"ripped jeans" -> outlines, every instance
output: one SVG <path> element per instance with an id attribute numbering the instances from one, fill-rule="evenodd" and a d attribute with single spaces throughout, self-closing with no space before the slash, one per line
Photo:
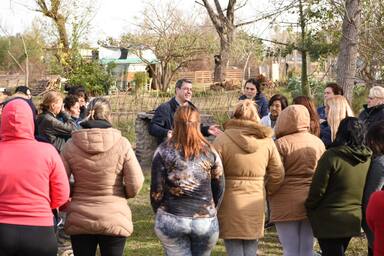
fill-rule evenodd
<path id="1" fill-rule="evenodd" d="M 219 233 L 219 229 L 217 217 L 203 218 L 181 217 L 165 212 L 159 208 L 157 211 L 155 223 L 155 233 L 162 243 L 164 250 L 166 256 L 209 256 L 218 239 Z"/>

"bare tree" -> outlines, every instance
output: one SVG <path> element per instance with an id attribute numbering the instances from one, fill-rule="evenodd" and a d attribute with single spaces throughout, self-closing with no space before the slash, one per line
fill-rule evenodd
<path id="1" fill-rule="evenodd" d="M 36 3 L 38 7 L 39 8 L 35 10 L 39 12 L 40 12 L 45 16 L 51 19 L 54 23 L 57 29 L 59 36 L 59 47 L 62 48 L 62 49 L 64 53 L 68 53 L 70 48 L 70 47 L 67 30 L 66 25 L 66 21 L 68 17 L 67 14 L 64 14 L 61 9 L 62 9 L 62 0 L 35 0 Z"/>
<path id="2" fill-rule="evenodd" d="M 164 90 L 168 89 L 170 83 L 177 71 L 184 67 L 189 63 L 197 59 L 200 54 L 208 51 L 209 43 L 204 35 L 202 30 L 195 24 L 193 17 L 187 17 L 178 9 L 174 3 L 170 2 L 164 5 L 158 4 L 159 5 L 149 4 L 143 13 L 144 21 L 139 25 L 140 29 L 137 34 L 130 34 L 123 36 L 120 42 L 120 46 L 126 47 L 130 51 L 134 51 L 143 61 L 147 63 L 160 90 Z M 144 56 L 145 50 L 151 50 L 155 55 L 158 62 L 155 66 L 153 60 L 149 59 Z"/>
<path id="3" fill-rule="evenodd" d="M 248 78 L 250 74 L 250 68 L 249 63 L 253 60 L 258 60 L 262 59 L 263 49 L 263 45 L 261 40 L 255 37 L 240 29 L 235 35 L 234 42 L 231 48 L 230 54 L 229 58 L 232 63 L 243 68 L 243 78 L 244 80 Z"/>
<path id="4" fill-rule="evenodd" d="M 361 9 L 360 0 L 345 0 L 343 7 L 344 7 L 344 15 L 342 27 L 342 37 L 340 43 L 340 50 L 337 62 L 337 83 L 343 88 L 345 97 L 351 102 L 352 101 L 354 84 L 356 75 L 356 63 L 358 51 L 358 37 L 359 29 L 361 22 Z"/>
<path id="5" fill-rule="evenodd" d="M 22 66 L 22 65 L 12 53 L 9 49 L 7 52 L 8 54 L 11 58 L 16 64 L 23 73 L 24 73 L 25 77 L 25 85 L 28 86 L 29 84 L 29 56 L 27 48 L 25 42 L 23 34 L 19 35 L 22 41 L 23 46 L 23 50 L 25 57 L 25 70 Z M 11 44 L 10 38 L 12 37 L 10 35 L 4 27 L 0 25 L 0 28 L 1 32 L 5 34 L 9 39 L 9 44 Z"/>
<path id="6" fill-rule="evenodd" d="M 250 20 L 241 22 L 235 24 L 235 11 L 245 6 L 247 1 L 242 2 L 237 5 L 237 0 L 228 0 L 228 4 L 224 10 L 218 0 L 214 0 L 214 8 L 208 0 L 201 0 L 202 3 L 197 1 L 195 2 L 205 7 L 212 22 L 217 32 L 220 39 L 220 50 L 219 54 L 215 55 L 215 60 L 214 81 L 219 82 L 223 80 L 225 76 L 225 69 L 228 64 L 229 54 L 228 54 L 233 41 L 236 28 L 254 23 L 261 20 L 273 17 L 275 15 L 280 13 L 284 10 L 290 9 L 295 1 L 289 3 L 277 9 L 272 12 Z"/>
<path id="7" fill-rule="evenodd" d="M 212 22 L 215 27 L 217 32 L 220 39 L 220 53 L 215 56 L 215 60 L 214 81 L 218 82 L 222 81 L 225 76 L 224 72 L 225 68 L 228 64 L 229 53 L 230 47 L 233 41 L 234 34 L 236 27 L 234 23 L 234 19 L 235 9 L 236 0 L 229 0 L 225 14 L 218 0 L 214 0 L 216 11 L 216 13 L 208 0 L 202 0 Z"/>
<path id="8" fill-rule="evenodd" d="M 384 3 L 380 1 L 362 0 L 362 22 L 359 33 L 358 49 L 359 53 L 359 64 L 357 68 L 359 78 L 363 79 L 368 86 L 379 85 L 384 83 L 384 71 L 381 66 L 384 66 L 384 36 L 382 32 L 384 29 L 384 23 L 382 22 L 384 19 Z"/>
<path id="9" fill-rule="evenodd" d="M 52 21 L 57 33 L 56 53 L 55 54 L 58 61 L 63 68 L 65 73 L 71 72 L 73 68 L 72 65 L 75 65 L 71 59 L 78 54 L 77 52 L 81 38 L 85 35 L 90 26 L 90 22 L 94 18 L 93 9 L 93 3 L 89 0 L 82 0 L 78 1 L 74 0 L 34 0 L 37 7 L 38 8 L 33 10 L 41 13 Z"/>

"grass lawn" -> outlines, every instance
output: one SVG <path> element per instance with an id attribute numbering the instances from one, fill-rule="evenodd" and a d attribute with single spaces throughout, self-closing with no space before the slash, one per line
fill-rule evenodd
<path id="1" fill-rule="evenodd" d="M 128 201 L 132 212 L 134 223 L 134 232 L 132 236 L 128 238 L 125 250 L 125 255 L 145 256 L 162 255 L 162 247 L 153 230 L 154 220 L 154 215 L 150 206 L 149 197 L 149 191 L 150 177 L 146 175 L 145 183 L 139 195 L 135 198 Z M 282 250 L 277 235 L 276 231 L 274 228 L 267 231 L 265 237 L 260 240 L 258 255 L 269 256 L 282 255 Z M 346 255 L 353 256 L 360 256 L 367 255 L 366 250 L 366 239 L 362 237 L 356 237 L 358 238 L 353 238 L 348 248 Z M 226 255 L 224 246 L 222 240 L 219 240 L 212 253 L 212 255 Z"/>

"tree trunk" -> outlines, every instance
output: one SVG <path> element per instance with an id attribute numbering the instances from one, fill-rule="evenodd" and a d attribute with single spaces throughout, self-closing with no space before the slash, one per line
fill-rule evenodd
<path id="1" fill-rule="evenodd" d="M 301 65 L 301 80 L 302 94 L 309 97 L 311 96 L 310 88 L 308 83 L 307 64 L 307 55 L 306 34 L 306 23 L 304 14 L 303 9 L 302 1 L 300 0 L 299 3 L 299 14 L 301 33 L 301 50 L 300 48 L 302 64 Z"/>
<path id="2" fill-rule="evenodd" d="M 24 38 L 21 34 L 22 44 L 23 42 L 24 53 L 26 57 L 25 64 L 25 84 L 28 88 L 29 86 L 29 56 L 27 48 L 25 42 Z"/>
<path id="3" fill-rule="evenodd" d="M 308 83 L 307 65 L 307 51 L 305 50 L 304 49 L 301 53 L 302 64 L 301 67 L 302 71 L 301 75 L 302 93 L 304 95 L 310 97 L 311 95 L 310 87 Z"/>
<path id="4" fill-rule="evenodd" d="M 214 61 L 215 65 L 214 70 L 214 82 L 220 82 L 222 77 L 222 67 L 221 54 L 217 54 L 219 55 L 214 55 Z"/>
<path id="5" fill-rule="evenodd" d="M 55 54 L 56 57 L 61 66 L 64 68 L 64 72 L 66 73 L 70 71 L 69 62 L 70 47 L 69 44 L 68 36 L 65 24 L 66 24 L 66 18 L 60 13 L 62 1 L 60 0 L 52 0 L 48 2 L 45 0 L 35 0 L 35 1 L 39 8 L 36 10 L 42 13 L 53 21 L 57 29 L 59 35 L 58 42 L 58 50 Z"/>
<path id="6" fill-rule="evenodd" d="M 232 43 L 234 34 L 236 27 L 234 23 L 234 16 L 235 10 L 236 0 L 229 0 L 225 13 L 218 0 L 214 1 L 217 13 L 213 9 L 208 0 L 202 0 L 203 4 L 206 9 L 211 20 L 220 38 L 220 54 L 215 56 L 214 82 L 222 82 L 225 77 L 225 69 L 227 68 L 229 57 L 229 51 Z"/>
<path id="7" fill-rule="evenodd" d="M 59 34 L 59 41 L 61 45 L 59 47 L 63 49 L 64 52 L 68 52 L 69 50 L 69 44 L 68 37 L 65 25 L 65 17 L 59 14 L 54 20 Z"/>
<path id="8" fill-rule="evenodd" d="M 246 74 L 249 61 L 251 54 L 251 53 L 250 51 L 247 55 L 247 57 L 243 67 L 243 80 L 246 80 L 247 79 L 247 75 Z M 249 75 L 249 68 L 248 70 L 248 77 Z"/>
<path id="9" fill-rule="evenodd" d="M 160 89 L 161 91 L 165 91 L 165 84 L 166 83 L 165 79 L 166 81 L 167 67 L 169 65 L 165 64 L 162 68 L 162 70 L 160 78 Z"/>
<path id="10" fill-rule="evenodd" d="M 225 78 L 225 70 L 227 67 L 229 59 L 229 49 L 232 42 L 233 41 L 229 41 L 230 37 L 228 36 L 223 35 L 220 39 L 220 54 L 215 56 L 214 80 L 214 82 L 222 82 Z"/>
<path id="11" fill-rule="evenodd" d="M 342 27 L 342 37 L 340 43 L 340 50 L 337 62 L 337 83 L 343 88 L 344 92 L 344 96 L 352 103 L 354 85 L 356 70 L 356 64 L 358 49 L 357 41 L 358 37 L 358 29 L 361 23 L 361 19 L 360 0 L 346 0 L 345 5 L 346 12 L 344 15 Z"/>

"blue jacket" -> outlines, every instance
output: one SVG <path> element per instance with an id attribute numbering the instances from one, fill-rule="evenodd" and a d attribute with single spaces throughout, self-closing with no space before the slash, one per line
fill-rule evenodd
<path id="1" fill-rule="evenodd" d="M 173 129 L 173 125 L 174 115 L 179 105 L 174 96 L 171 100 L 162 104 L 155 110 L 155 114 L 150 123 L 149 129 L 149 133 L 153 136 L 157 138 L 158 145 L 162 143 L 167 137 L 168 131 Z M 208 131 L 209 127 L 207 126 L 201 126 L 201 131 L 204 136 L 208 136 L 210 135 Z M 195 107 L 190 101 L 188 105 Z"/>
<path id="2" fill-rule="evenodd" d="M 258 113 L 260 118 L 261 118 L 268 115 L 269 111 L 269 106 L 268 101 L 266 97 L 263 93 L 257 93 L 253 100 L 254 100 L 257 105 Z M 244 100 L 248 98 L 244 95 L 243 95 L 239 97 L 239 100 Z"/>
<path id="3" fill-rule="evenodd" d="M 330 126 L 329 126 L 327 121 L 325 121 L 320 124 L 320 139 L 322 140 L 326 147 L 327 149 L 332 143 L 331 134 L 331 130 Z"/>
<path id="4" fill-rule="evenodd" d="M 325 110 L 325 106 L 321 106 L 317 108 L 317 112 L 319 116 L 320 119 L 323 120 L 327 120 L 327 118 Z"/>

